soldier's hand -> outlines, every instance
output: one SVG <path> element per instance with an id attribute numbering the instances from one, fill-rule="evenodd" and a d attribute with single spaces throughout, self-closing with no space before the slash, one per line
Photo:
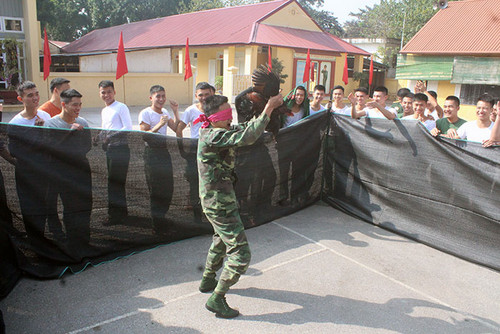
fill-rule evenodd
<path id="1" fill-rule="evenodd" d="M 279 94 L 277 95 L 272 97 L 268 100 L 267 104 L 273 109 L 274 109 L 282 105 L 284 101 L 283 102 L 283 98 L 281 94 Z"/>

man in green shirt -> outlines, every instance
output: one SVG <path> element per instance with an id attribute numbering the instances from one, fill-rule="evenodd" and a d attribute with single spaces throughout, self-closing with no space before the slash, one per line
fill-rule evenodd
<path id="1" fill-rule="evenodd" d="M 458 117 L 458 112 L 460 108 L 460 101 L 458 97 L 454 96 L 448 96 L 445 101 L 443 110 L 444 118 L 438 119 L 436 122 L 436 126 L 431 132 L 432 135 L 435 136 L 441 135 L 445 137 L 450 137 L 450 135 L 454 134 L 458 128 L 462 125 L 467 122 L 467 121 Z"/>
<path id="2" fill-rule="evenodd" d="M 407 88 L 402 88 L 398 90 L 397 95 L 398 101 L 392 104 L 391 107 L 395 109 L 397 113 L 397 117 L 400 118 L 404 117 L 403 116 L 404 111 L 402 105 L 403 99 L 406 95 L 411 93 L 411 91 Z"/>
<path id="3" fill-rule="evenodd" d="M 232 110 L 227 97 L 216 95 L 208 97 L 205 101 L 203 107 L 204 112 L 195 122 L 203 122 L 199 135 L 197 156 L 198 160 L 199 190 L 203 211 L 214 229 L 213 241 L 208 253 L 205 268 L 199 290 L 203 292 L 214 291 L 206 303 L 206 308 L 220 317 L 231 318 L 238 316 L 239 312 L 229 307 L 225 299 L 225 295 L 229 288 L 236 283 L 241 275 L 245 273 L 249 265 L 251 255 L 250 250 L 238 209 L 238 205 L 233 185 L 235 181 L 235 155 L 237 147 L 253 144 L 262 134 L 270 119 L 271 112 L 283 103 L 283 97 L 279 94 L 270 98 L 260 116 L 246 123 L 231 126 L 232 116 Z M 218 282 L 215 278 L 217 271 L 221 268 L 226 254 L 227 258 Z"/>

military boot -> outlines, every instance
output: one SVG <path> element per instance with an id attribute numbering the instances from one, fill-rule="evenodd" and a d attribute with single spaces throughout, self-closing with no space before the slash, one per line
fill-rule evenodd
<path id="1" fill-rule="evenodd" d="M 204 276 L 203 276 L 199 287 L 199 291 L 203 293 L 210 292 L 214 290 L 218 283 L 218 282 L 215 278 L 211 277 L 211 278 Z"/>
<path id="2" fill-rule="evenodd" d="M 214 292 L 209 298 L 206 303 L 206 308 L 210 311 L 215 313 L 216 317 L 227 318 L 233 318 L 239 315 L 239 311 L 231 308 L 227 303 L 224 295 L 220 295 Z"/>

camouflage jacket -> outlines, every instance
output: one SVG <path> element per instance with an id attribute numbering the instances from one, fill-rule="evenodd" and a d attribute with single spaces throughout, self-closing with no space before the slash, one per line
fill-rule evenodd
<path id="1" fill-rule="evenodd" d="M 238 208 L 234 192 L 233 185 L 235 181 L 234 169 L 235 165 L 235 152 L 237 147 L 251 145 L 260 137 L 269 121 L 267 114 L 263 113 L 259 117 L 248 122 L 232 126 L 230 130 L 219 128 L 210 128 L 201 129 L 198 144 L 198 150 L 197 157 L 198 161 L 199 189 L 201 203 L 204 210 L 230 210 Z"/>

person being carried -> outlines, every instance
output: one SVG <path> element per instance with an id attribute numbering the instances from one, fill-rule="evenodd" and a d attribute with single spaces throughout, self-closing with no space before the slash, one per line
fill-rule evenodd
<path id="1" fill-rule="evenodd" d="M 323 100 L 325 96 L 325 87 L 322 85 L 316 85 L 314 88 L 313 96 L 313 100 L 310 104 L 310 115 L 321 112 L 322 111 L 327 110 L 321 103 Z"/>
<path id="2" fill-rule="evenodd" d="M 239 312 L 228 305 L 225 296 L 231 286 L 237 282 L 240 276 L 246 272 L 250 261 L 250 250 L 238 209 L 238 204 L 234 189 L 235 176 L 234 172 L 236 148 L 253 144 L 262 134 L 270 119 L 271 112 L 283 103 L 283 99 L 280 94 L 270 98 L 260 116 L 246 123 L 231 126 L 232 116 L 232 110 L 227 98 L 219 95 L 208 97 L 205 101 L 203 106 L 205 114 L 200 115 L 199 119 L 202 123 L 198 145 L 198 166 L 200 195 L 203 211 L 214 229 L 213 241 L 208 253 L 205 267 L 199 289 L 202 293 L 214 291 L 207 301 L 205 306 L 210 311 L 215 313 L 217 317 L 230 318 L 238 316 Z M 225 255 L 228 255 L 218 282 L 215 277 L 217 272 L 222 266 Z"/>
<path id="3" fill-rule="evenodd" d="M 168 234 L 169 221 L 164 217 L 169 209 L 172 200 L 174 183 L 173 176 L 172 160 L 164 140 L 155 136 L 145 136 L 144 166 L 147 184 L 150 196 L 150 208 L 153 230 L 155 234 Z M 171 118 L 164 106 L 167 100 L 164 87 L 159 85 L 155 85 L 150 88 L 150 94 L 151 106 L 142 110 L 139 114 L 138 119 L 140 130 L 154 133 L 158 133 L 165 136 L 167 133 L 167 126 L 175 132 L 179 121 L 178 106 L 177 102 L 173 100 L 168 100 L 174 114 L 174 119 Z"/>
<path id="4" fill-rule="evenodd" d="M 426 117 L 425 112 L 428 100 L 428 96 L 422 93 L 418 93 L 414 95 L 414 99 L 413 106 L 414 114 L 401 118 L 404 119 L 414 119 L 418 120 L 424 124 L 428 131 L 430 131 L 436 127 L 436 123 L 433 117 L 429 115 Z"/>
<path id="5" fill-rule="evenodd" d="M 46 102 L 39 107 L 39 110 L 42 110 L 48 113 L 52 117 L 53 117 L 61 113 L 62 110 L 62 106 L 60 97 L 60 93 L 65 90 L 70 89 L 70 80 L 63 78 L 58 77 L 51 80 L 49 88 L 50 88 L 51 96 L 50 100 Z"/>
<path id="6" fill-rule="evenodd" d="M 441 135 L 445 137 L 450 137 L 450 133 L 455 133 L 458 128 L 467 122 L 467 121 L 458 117 L 458 112 L 460 108 L 460 99 L 455 96 L 448 96 L 445 101 L 443 110 L 444 114 L 444 118 L 438 119 L 436 122 L 436 127 L 431 130 L 431 135 L 436 136 Z"/>
<path id="7" fill-rule="evenodd" d="M 476 108 L 477 120 L 467 122 L 458 128 L 458 130 L 449 132 L 451 138 L 460 139 L 465 139 L 469 141 L 473 141 L 482 143 L 490 138 L 494 123 L 490 119 L 491 112 L 495 103 L 494 98 L 488 94 L 484 94 L 478 98 Z"/>

